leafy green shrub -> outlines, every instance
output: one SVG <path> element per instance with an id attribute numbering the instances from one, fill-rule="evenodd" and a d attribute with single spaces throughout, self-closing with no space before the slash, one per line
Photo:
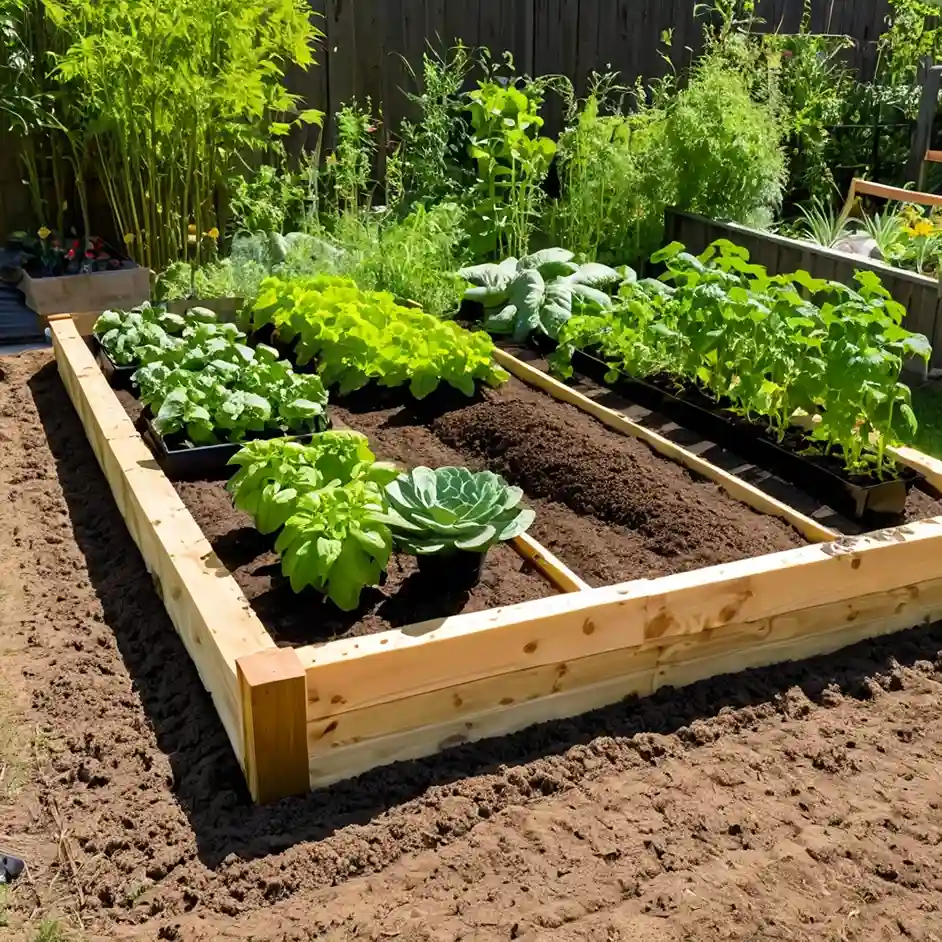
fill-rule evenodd
<path id="1" fill-rule="evenodd" d="M 571 375 L 570 359 L 573 349 L 592 349 L 613 367 L 612 380 L 621 372 L 641 378 L 665 373 L 702 387 L 718 401 L 728 400 L 733 411 L 749 420 L 764 416 L 781 441 L 797 411 L 812 419 L 808 443 L 822 454 L 839 454 L 850 472 L 884 471 L 893 464 L 885 459 L 886 446 L 913 436 L 917 427 L 909 389 L 899 381 L 904 358 L 930 356 L 927 338 L 900 327 L 905 312 L 871 272 L 857 272 L 858 290 L 812 277 L 805 271 L 771 278 L 762 266 L 749 263 L 747 250 L 721 240 L 696 259 L 675 242 L 653 257 L 668 266 L 662 281 L 645 280 L 623 285 L 621 302 L 612 312 L 572 318 L 561 330 L 553 365 L 564 375 Z"/>
<path id="2" fill-rule="evenodd" d="M 167 349 L 174 345 L 173 336 L 183 334 L 188 320 L 178 315 L 172 314 L 160 307 L 154 307 L 146 303 L 127 312 L 110 310 L 103 313 L 95 322 L 93 332 L 114 363 L 121 366 L 129 366 L 140 362 L 142 350 L 149 347 Z M 207 313 L 214 319 L 212 313 L 199 309 L 194 318 L 204 319 Z"/>
<path id="3" fill-rule="evenodd" d="M 140 355 L 143 366 L 132 376 L 140 391 L 141 402 L 155 413 L 154 427 L 162 436 L 184 433 L 191 443 L 201 445 L 242 441 L 248 436 L 274 433 L 299 434 L 320 430 L 326 420 L 327 394 L 318 376 L 299 374 L 270 347 L 260 344 L 252 349 L 239 341 L 246 338 L 231 324 L 199 324 L 186 328 L 182 338 L 171 338 L 169 343 L 141 348 Z"/>
<path id="4" fill-rule="evenodd" d="M 298 593 L 307 585 L 326 595 L 342 611 L 354 611 L 359 605 L 362 589 L 378 582 L 388 563 L 392 550 L 392 538 L 389 530 L 379 519 L 384 507 L 382 490 L 375 484 L 358 479 L 344 485 L 336 482 L 300 498 L 296 511 L 287 522 L 276 542 L 276 551 L 282 555 L 282 571 L 289 578 L 292 589 Z"/>
<path id="5" fill-rule="evenodd" d="M 251 515 L 262 533 L 273 533 L 282 528 L 275 547 L 282 556 L 282 570 L 296 593 L 309 586 L 326 595 L 344 612 L 357 609 L 363 587 L 377 584 L 392 552 L 392 535 L 382 519 L 387 507 L 383 488 L 399 474 L 393 466 L 376 462 L 364 435 L 350 431 L 334 431 L 315 436 L 309 446 L 290 442 L 253 442 L 244 447 L 230 462 L 240 468 L 228 485 L 237 506 Z"/>
<path id="6" fill-rule="evenodd" d="M 416 309 L 401 307 L 389 293 L 361 292 L 352 281 L 324 276 L 287 282 L 274 278 L 266 280 L 252 314 L 252 325 L 255 330 L 272 323 L 280 339 L 288 343 L 296 341 L 295 354 L 300 365 L 316 360 L 319 374 L 328 387 L 337 386 L 342 394 L 352 392 L 374 381 L 387 388 L 409 384 L 411 393 L 419 400 L 434 392 L 443 381 L 469 396 L 474 395 L 476 381 L 495 386 L 507 381 L 508 375 L 493 362 L 493 342 L 484 332 L 471 332 Z"/>
<path id="7" fill-rule="evenodd" d="M 453 554 L 459 551 L 485 553 L 496 543 L 513 539 L 526 531 L 536 518 L 533 510 L 519 506 L 524 492 L 519 488 L 512 487 L 499 475 L 487 471 L 474 473 L 465 468 L 446 467 L 435 470 L 420 467 L 400 476 L 385 488 L 390 510 L 381 519 L 390 527 L 396 547 L 413 555 Z"/>
<path id="8" fill-rule="evenodd" d="M 781 133 L 772 108 L 752 100 L 746 80 L 716 58 L 708 57 L 695 69 L 689 84 L 678 96 L 669 111 L 665 125 L 662 155 L 668 180 L 672 181 L 673 201 L 679 208 L 704 214 L 714 218 L 761 225 L 770 224 L 775 210 L 781 205 L 786 174 L 784 151 L 781 146 Z"/>
<path id="9" fill-rule="evenodd" d="M 498 264 L 486 264 L 464 269 L 458 273 L 472 286 L 464 293 L 465 300 L 483 304 L 485 311 L 484 328 L 493 334 L 511 334 L 516 342 L 522 342 L 535 330 L 554 338 L 563 324 L 575 313 L 587 313 L 611 307 L 612 300 L 601 288 L 617 285 L 621 278 L 619 272 L 598 263 L 578 264 L 572 261 L 573 253 L 561 248 L 550 248 L 520 259 L 510 258 Z"/>
<path id="10" fill-rule="evenodd" d="M 464 282 L 454 273 L 466 259 L 466 235 L 462 226 L 464 212 L 456 203 L 443 203 L 427 209 L 420 204 L 402 220 L 389 213 L 381 215 L 348 214 L 338 221 L 334 236 L 338 251 L 331 269 L 350 278 L 361 288 L 368 291 L 387 291 L 402 300 L 413 301 L 430 314 L 444 316 L 455 313 L 460 303 Z"/>
<path id="11" fill-rule="evenodd" d="M 376 462 L 366 437 L 354 431 L 336 430 L 316 435 L 308 445 L 286 440 L 264 440 L 247 443 L 229 463 L 240 468 L 227 485 L 237 508 L 252 516 L 261 533 L 270 534 L 280 529 L 293 514 L 302 495 L 336 482 L 345 483 L 359 478 L 383 486 L 399 473 L 392 465 Z"/>

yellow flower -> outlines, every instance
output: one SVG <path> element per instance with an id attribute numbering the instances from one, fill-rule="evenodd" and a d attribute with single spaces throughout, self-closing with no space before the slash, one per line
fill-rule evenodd
<path id="1" fill-rule="evenodd" d="M 909 230 L 914 237 L 927 237 L 932 235 L 934 231 L 934 226 L 928 219 L 922 219 L 919 221 Z"/>
<path id="2" fill-rule="evenodd" d="M 204 234 L 213 240 L 217 240 L 219 237 L 219 231 L 217 227 L 213 226 Z"/>
<path id="3" fill-rule="evenodd" d="M 38 235 L 41 240 L 47 239 L 51 234 L 51 230 L 44 226 L 42 226 L 38 231 Z"/>
<path id="4" fill-rule="evenodd" d="M 134 243 L 135 239 L 135 234 L 130 232 L 124 234 L 123 240 L 126 245 L 130 245 Z"/>

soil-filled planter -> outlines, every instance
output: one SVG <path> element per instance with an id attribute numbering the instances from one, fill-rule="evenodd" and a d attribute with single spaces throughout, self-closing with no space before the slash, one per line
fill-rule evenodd
<path id="1" fill-rule="evenodd" d="M 417 555 L 418 572 L 431 585 L 448 590 L 469 589 L 480 583 L 484 569 L 486 553 L 459 552 L 450 554 Z"/>
<path id="2" fill-rule="evenodd" d="M 715 486 L 723 472 L 702 467 L 702 477 L 654 455 L 629 429 L 602 440 L 596 426 L 623 429 L 615 419 L 506 353 L 497 358 L 516 376 L 530 378 L 484 394 L 479 402 L 439 415 L 417 416 L 406 407 L 368 412 L 335 406 L 343 422 L 367 433 L 379 457 L 417 462 L 460 461 L 503 471 L 520 482 L 537 513 L 531 545 L 517 552 L 534 564 L 546 551 L 538 542 L 540 528 L 565 548 L 587 541 L 580 519 L 597 535 L 599 555 L 583 554 L 609 586 L 589 592 L 575 583 L 562 594 L 455 610 L 454 618 L 422 581 L 403 593 L 414 559 L 399 557 L 375 603 L 375 617 L 399 628 L 327 634 L 324 644 L 285 645 L 268 631 L 268 606 L 276 603 L 269 547 L 257 535 L 218 481 L 173 486 L 158 470 L 71 322 L 53 323 L 52 334 L 60 373 L 131 533 L 161 589 L 161 600 L 205 684 L 256 801 L 274 800 L 357 775 L 369 769 L 564 717 L 718 675 L 808 657 L 942 617 L 942 517 L 861 538 L 818 535 L 823 545 L 805 545 L 790 526 L 746 509 Z M 294 605 L 297 623 L 308 634 L 332 629 L 304 602 Z M 621 585 L 608 578 L 624 567 L 653 576 Z M 499 558 L 514 550 L 500 545 L 488 554 L 482 587 Z M 621 541 L 635 549 L 606 570 Z M 269 583 L 249 598 L 246 576 Z M 517 740 L 507 740 L 510 762 Z M 743 490 L 727 479 L 730 493 Z"/>
<path id="3" fill-rule="evenodd" d="M 734 415 L 694 387 L 679 387 L 668 378 L 637 379 L 623 374 L 613 384 L 604 379 L 613 368 L 599 357 L 585 351 L 576 351 L 572 360 L 574 369 L 597 382 L 610 386 L 632 401 L 653 410 L 731 450 L 811 494 L 841 513 L 876 526 L 897 522 L 904 513 L 909 491 L 922 480 L 922 475 L 909 468 L 901 468 L 897 476 L 884 480 L 871 476 L 847 474 L 839 457 L 800 454 L 807 445 L 799 430 L 789 433 L 780 445 L 764 425 L 751 422 Z"/>
<path id="4" fill-rule="evenodd" d="M 92 334 L 89 339 L 90 344 L 95 354 L 96 359 L 102 371 L 112 388 L 120 390 L 131 390 L 133 386 L 132 377 L 139 368 L 139 364 L 123 365 L 116 364 L 109 354 L 104 348 L 96 335 Z"/>
<path id="5" fill-rule="evenodd" d="M 233 470 L 228 463 L 241 449 L 245 443 L 227 443 L 199 446 L 187 444 L 183 435 L 176 435 L 166 439 L 154 428 L 149 410 L 145 410 L 141 417 L 143 438 L 153 452 L 162 470 L 172 481 L 217 480 L 230 476 Z M 314 432 L 301 435 L 285 435 L 279 432 L 253 437 L 258 438 L 276 438 L 289 437 L 303 444 L 309 443 L 316 432 L 329 430 L 331 423 L 326 416 L 323 425 Z"/>

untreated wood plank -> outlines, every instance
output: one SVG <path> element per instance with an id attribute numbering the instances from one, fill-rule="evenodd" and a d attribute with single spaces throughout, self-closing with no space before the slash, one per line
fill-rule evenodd
<path id="1" fill-rule="evenodd" d="M 875 196 L 889 200 L 928 206 L 942 206 L 942 195 L 933 194 L 870 182 L 855 177 L 851 186 L 851 199 L 854 193 Z"/>
<path id="2" fill-rule="evenodd" d="M 212 550 L 210 544 L 159 467 L 101 373 L 86 344 L 69 318 L 51 321 L 50 330 L 60 375 L 85 429 L 88 438 L 130 532 L 156 584 L 169 615 L 210 694 L 240 763 L 244 760 L 243 739 L 236 675 L 236 659 L 275 645 L 254 614 L 239 587 Z"/>
<path id="3" fill-rule="evenodd" d="M 916 449 L 906 446 L 888 447 L 887 452 L 901 463 L 922 473 L 928 482 L 937 490 L 942 492 L 942 460 L 927 455 Z"/>
<path id="4" fill-rule="evenodd" d="M 309 784 L 309 762 L 307 744 L 307 700 L 305 671 L 295 651 L 289 648 L 272 648 L 237 659 L 237 669 L 244 730 L 245 774 L 253 800 L 260 804 L 307 792 Z"/>
<path id="5" fill-rule="evenodd" d="M 319 648 L 302 648 L 298 652 L 308 671 L 309 719 L 313 720 L 492 676 L 657 642 L 665 643 L 707 631 L 894 590 L 936 579 L 942 570 L 942 517 L 907 526 L 687 573 L 566 595 L 482 613 L 462 615 L 413 626 L 403 631 L 341 641 Z"/>
<path id="6" fill-rule="evenodd" d="M 534 722 L 551 720 L 605 706 L 631 694 L 646 696 L 665 686 L 681 686 L 710 677 L 831 652 L 860 641 L 942 618 L 942 578 L 930 582 L 746 623 L 706 631 L 671 642 L 647 642 L 636 647 L 505 674 L 311 722 L 308 729 L 312 776 L 321 782 L 333 766 L 333 755 L 338 751 L 355 757 L 350 747 L 373 743 L 373 756 L 385 754 L 384 741 L 399 742 L 401 735 L 429 725 L 429 718 L 435 716 L 437 728 L 424 740 L 435 749 L 460 741 L 494 734 L 492 720 L 482 725 L 481 718 L 507 710 L 499 728 L 503 733 Z M 442 724 L 454 731 L 455 742 L 441 740 Z"/>
<path id="7" fill-rule="evenodd" d="M 781 518 L 793 526 L 809 540 L 823 542 L 835 539 L 838 534 L 750 484 L 730 474 L 652 430 L 640 425 L 621 413 L 602 405 L 506 352 L 498 349 L 494 358 L 507 370 L 523 381 L 548 393 L 557 399 L 572 404 L 614 430 L 643 441 L 660 454 L 673 460 L 717 483 L 732 497 L 762 512 Z"/>
<path id="8" fill-rule="evenodd" d="M 576 592 L 588 590 L 590 586 L 545 547 L 532 537 L 527 534 L 523 534 L 512 541 L 513 548 L 525 559 L 531 562 L 544 577 L 554 586 L 564 592 Z"/>

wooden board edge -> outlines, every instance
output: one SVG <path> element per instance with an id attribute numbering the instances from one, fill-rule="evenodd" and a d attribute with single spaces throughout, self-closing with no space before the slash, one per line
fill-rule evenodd
<path id="1" fill-rule="evenodd" d="M 339 716 L 343 713 L 500 674 L 540 667 L 668 639 L 678 640 L 729 625 L 755 621 L 942 578 L 942 518 L 933 518 L 906 526 L 675 575 L 553 597 L 481 613 L 471 613 L 411 627 L 407 630 L 337 641 L 323 647 L 298 649 L 308 674 L 310 720 Z"/>
<path id="2" fill-rule="evenodd" d="M 648 696 L 665 687 L 680 688 L 714 677 L 833 653 L 855 643 L 906 630 L 942 616 L 942 600 L 938 599 L 917 619 L 911 611 L 888 614 L 869 620 L 864 619 L 795 638 L 746 644 L 738 650 L 704 657 L 695 651 L 671 662 L 651 664 L 650 652 L 638 650 L 638 670 L 626 666 L 625 674 L 604 682 L 437 723 L 335 749 L 325 754 L 311 754 L 310 786 L 317 789 L 388 764 L 421 758 L 453 747 L 514 733 L 533 725 L 560 720 L 610 706 L 632 696 Z"/>
<path id="3" fill-rule="evenodd" d="M 677 677 L 698 673 L 698 680 L 709 676 L 735 673 L 753 645 L 789 645 L 789 660 L 805 658 L 807 651 L 818 653 L 816 634 L 892 619 L 893 623 L 907 628 L 942 615 L 942 577 L 930 582 L 802 610 L 752 622 L 726 626 L 677 639 L 656 640 L 632 647 L 494 676 L 310 722 L 308 726 L 308 746 L 311 757 L 328 754 L 337 749 L 428 726 L 429 718 L 450 722 L 511 706 L 616 681 L 621 677 L 634 676 L 644 668 L 653 671 L 652 689 L 676 682 Z M 712 673 L 700 671 L 699 662 L 710 663 Z"/>
<path id="4" fill-rule="evenodd" d="M 251 796 L 256 803 L 265 803 L 306 793 L 309 786 L 309 758 L 307 744 L 307 700 L 305 671 L 295 651 L 290 648 L 273 648 L 241 657 L 236 662 L 244 732 L 245 773 Z"/>
<path id="5" fill-rule="evenodd" d="M 614 430 L 644 442 L 658 453 L 719 484 L 731 498 L 746 504 L 756 511 L 778 517 L 787 522 L 811 542 L 830 542 L 839 538 L 839 534 L 748 483 L 723 470 L 652 430 L 645 428 L 617 411 L 602 405 L 552 377 L 543 371 L 527 364 L 505 351 L 497 349 L 494 354 L 498 363 L 522 381 L 545 392 L 558 400 L 569 403 Z"/>
<path id="6" fill-rule="evenodd" d="M 276 647 L 232 577 L 212 551 L 209 542 L 156 462 L 107 382 L 71 318 L 65 317 L 51 321 L 50 331 L 60 375 L 130 533 L 152 575 L 169 616 L 214 703 L 238 760 L 244 762 L 244 739 L 236 670 L 237 658 Z"/>
<path id="7" fill-rule="evenodd" d="M 927 482 L 942 493 L 942 461 L 913 448 L 906 446 L 888 447 L 887 452 L 901 463 L 923 474 Z"/>
<path id="8" fill-rule="evenodd" d="M 525 533 L 511 540 L 511 545 L 520 556 L 530 562 L 555 587 L 565 593 L 587 591 L 592 587 L 534 538 Z"/>

